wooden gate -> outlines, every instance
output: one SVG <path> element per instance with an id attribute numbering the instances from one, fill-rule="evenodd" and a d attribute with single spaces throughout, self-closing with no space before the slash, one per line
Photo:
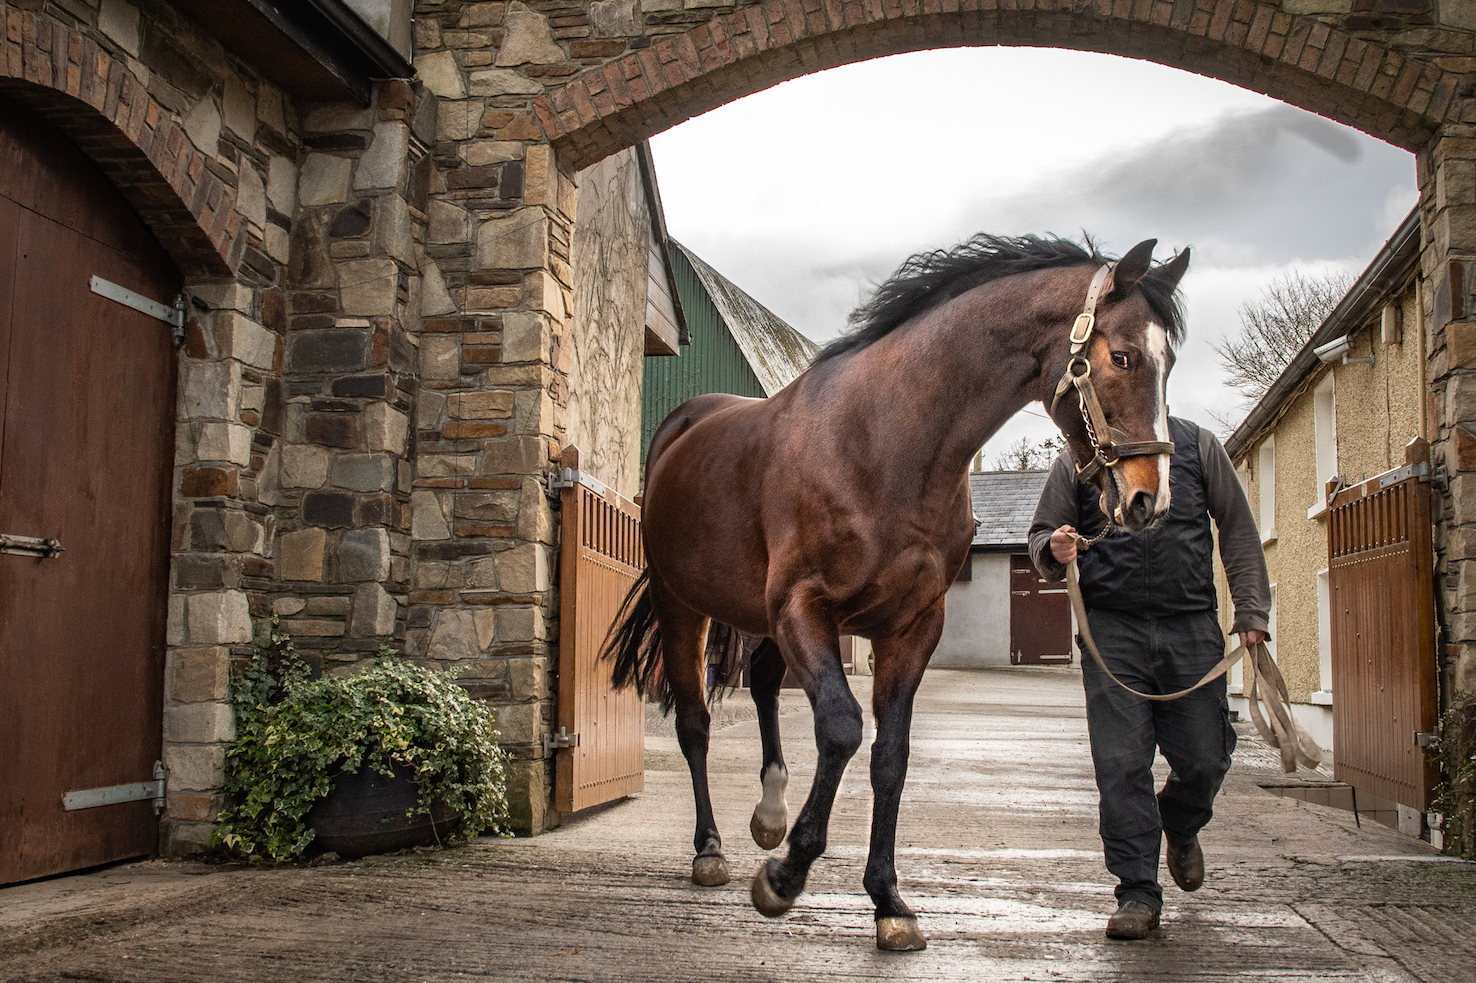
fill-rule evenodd
<path id="1" fill-rule="evenodd" d="M 1010 660 L 1012 665 L 1068 665 L 1072 662 L 1070 604 L 1065 586 L 1042 579 L 1027 554 L 1015 554 L 1010 557 Z"/>
<path id="2" fill-rule="evenodd" d="M 556 752 L 555 808 L 569 813 L 626 796 L 644 789 L 644 704 L 634 689 L 613 691 L 610 664 L 597 657 L 628 590 L 645 568 L 638 507 L 580 470 L 580 451 L 568 447 L 562 459 L 562 539 L 559 576 L 561 597 L 558 705 L 558 724 L 563 742 L 578 742 Z"/>
<path id="3" fill-rule="evenodd" d="M 1336 779 L 1423 812 L 1439 774 L 1416 735 L 1435 730 L 1438 703 L 1429 480 L 1429 446 L 1418 438 L 1406 448 L 1406 466 L 1342 490 L 1331 500 L 1328 524 L 1329 586 Z"/>
<path id="4" fill-rule="evenodd" d="M 94 165 L 49 126 L 10 103 L 0 102 L 0 494 L 0 536 L 56 540 L 65 551 L 51 557 L 0 552 L 0 883 L 14 882 L 151 853 L 157 848 L 158 824 L 149 788 L 161 750 L 170 492 L 174 445 L 175 362 L 170 326 L 92 291 L 95 275 L 167 305 L 179 294 L 179 277 L 152 236 Z M 91 791 L 71 806 L 134 796 L 134 800 L 65 809 L 64 795 Z"/>

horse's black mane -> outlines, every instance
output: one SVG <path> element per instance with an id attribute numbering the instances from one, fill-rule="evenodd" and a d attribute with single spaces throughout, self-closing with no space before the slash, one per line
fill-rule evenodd
<path id="1" fill-rule="evenodd" d="M 950 250 L 937 250 L 913 255 L 886 281 L 879 286 L 872 298 L 849 316 L 852 330 L 830 342 L 816 355 L 815 363 L 867 347 L 911 319 L 979 285 L 1008 276 L 1050 268 L 1113 262 L 1113 258 L 1100 254 L 1090 236 L 1084 236 L 1084 245 L 1065 239 L 1030 235 L 1011 237 L 980 233 Z M 1156 275 L 1160 267 L 1153 267 L 1139 285 L 1156 318 L 1166 327 L 1171 342 L 1178 345 L 1184 334 L 1182 314 L 1174 288 Z"/>

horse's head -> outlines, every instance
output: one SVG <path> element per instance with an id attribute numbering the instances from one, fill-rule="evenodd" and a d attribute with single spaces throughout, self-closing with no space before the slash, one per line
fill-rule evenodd
<path id="1" fill-rule="evenodd" d="M 1051 359 L 1052 378 L 1059 380 L 1047 404 L 1066 439 L 1080 477 L 1099 488 L 1101 509 L 1109 518 L 1133 531 L 1149 526 L 1169 509 L 1169 437 L 1165 382 L 1175 360 L 1171 342 L 1177 342 L 1181 329 L 1173 295 L 1190 259 L 1187 248 L 1163 265 L 1152 266 L 1153 239 L 1134 246 L 1119 262 L 1100 267 L 1080 292 L 1082 313 L 1073 322 L 1069 339 L 1059 343 L 1059 356 Z"/>

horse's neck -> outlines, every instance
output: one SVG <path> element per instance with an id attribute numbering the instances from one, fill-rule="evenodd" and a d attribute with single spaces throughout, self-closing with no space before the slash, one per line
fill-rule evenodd
<path id="1" fill-rule="evenodd" d="M 964 472 L 979 448 L 1015 413 L 1043 395 L 1041 369 L 1053 335 L 1065 333 L 1054 318 L 1045 321 L 1030 313 L 1032 307 L 1001 282 L 999 290 L 979 290 L 950 302 L 856 353 L 851 369 L 868 380 L 862 387 L 873 401 L 876 417 L 894 423 L 882 436 L 889 461 L 908 464 L 942 475 Z"/>

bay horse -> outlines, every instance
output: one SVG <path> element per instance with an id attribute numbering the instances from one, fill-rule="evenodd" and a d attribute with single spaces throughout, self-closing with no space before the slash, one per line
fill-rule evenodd
<path id="1" fill-rule="evenodd" d="M 750 681 L 761 731 L 763 794 L 750 823 L 755 841 L 766 850 L 779 846 L 787 829 L 786 768 L 779 743 L 778 692 L 787 667 L 812 705 L 818 758 L 811 791 L 789 834 L 788 855 L 768 858 L 751 881 L 751 899 L 761 914 L 777 918 L 793 905 L 825 844 L 830 813 L 844 768 L 862 742 L 862 715 L 842 669 L 838 638 L 843 632 L 873 640 L 872 834 L 863 883 L 875 906 L 877 946 L 888 951 L 925 948 L 916 917 L 898 892 L 893 846 L 907 765 L 913 698 L 944 625 L 944 598 L 975 536 L 967 474 L 970 460 L 1003 423 L 1033 400 L 1050 408 L 1082 476 L 1100 490 L 1102 510 L 1127 529 L 1145 529 L 1169 507 L 1166 379 L 1184 329 L 1175 291 L 1188 263 L 1188 249 L 1155 267 L 1149 239 L 1115 262 L 1067 239 L 978 235 L 955 248 L 914 255 L 851 316 L 852 330 L 826 346 L 795 382 L 766 400 L 709 393 L 673 410 L 655 433 L 647 457 L 642 523 L 648 566 L 629 594 L 605 647 L 617 687 L 632 686 L 676 712 L 678 742 L 689 767 L 697 807 L 692 881 L 710 887 L 730 880 L 708 792 L 709 713 L 704 648 L 710 623 L 764 638 L 751 658 Z"/>

